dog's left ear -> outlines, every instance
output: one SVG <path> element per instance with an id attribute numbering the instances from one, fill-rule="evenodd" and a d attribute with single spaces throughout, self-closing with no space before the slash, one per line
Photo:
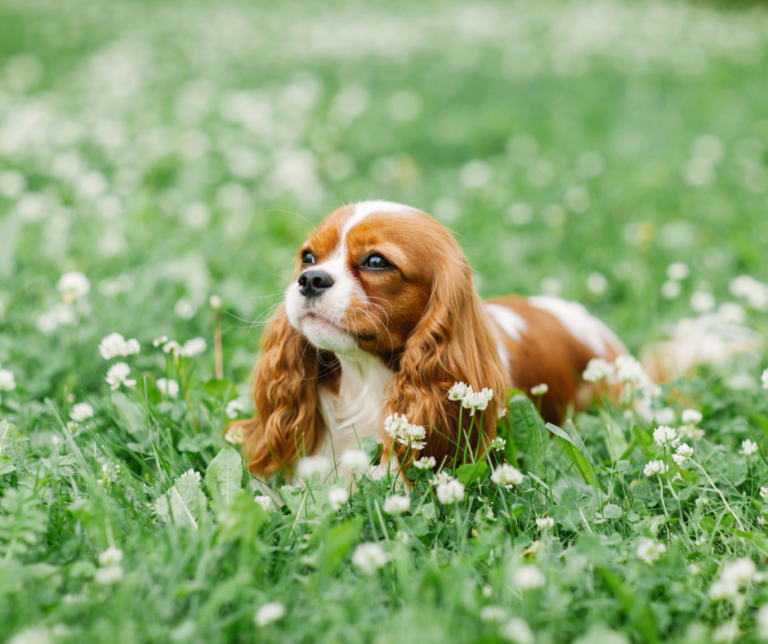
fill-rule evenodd
<path id="1" fill-rule="evenodd" d="M 393 394 L 385 406 L 384 417 L 396 413 L 405 415 L 410 424 L 423 425 L 427 433 L 427 447 L 420 453 L 408 454 L 402 445 L 393 445 L 399 459 L 432 455 L 437 462 L 452 465 L 457 452 L 461 458 L 465 446 L 484 452 L 483 445 L 495 437 L 499 410 L 506 404 L 508 376 L 500 358 L 492 330 L 472 281 L 472 270 L 455 242 L 452 251 L 441 257 L 432 281 L 430 297 L 424 315 L 407 341 L 393 380 Z M 478 391 L 486 387 L 493 390 L 493 398 L 483 412 L 477 411 L 473 418 L 466 408 L 461 413 L 463 427 L 459 427 L 461 402 L 448 400 L 449 389 L 457 382 L 464 382 Z"/>

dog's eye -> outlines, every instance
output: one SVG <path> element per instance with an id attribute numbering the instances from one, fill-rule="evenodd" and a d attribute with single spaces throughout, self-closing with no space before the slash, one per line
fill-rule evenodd
<path id="1" fill-rule="evenodd" d="M 362 266 L 367 268 L 374 269 L 384 269 L 392 267 L 392 264 L 381 255 L 377 253 L 372 253 L 366 257 L 362 263 Z"/>
<path id="2" fill-rule="evenodd" d="M 313 254 L 310 250 L 305 250 L 302 254 L 302 263 L 305 264 L 314 264 L 316 260 Z"/>

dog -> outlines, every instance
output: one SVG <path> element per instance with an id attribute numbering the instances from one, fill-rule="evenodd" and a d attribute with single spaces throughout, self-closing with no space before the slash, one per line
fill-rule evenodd
<path id="1" fill-rule="evenodd" d="M 282 303 L 268 322 L 252 378 L 256 418 L 232 423 L 245 437 L 244 453 L 253 474 L 266 477 L 278 471 L 292 472 L 301 455 L 323 455 L 338 462 L 344 451 L 358 448 L 359 441 L 368 436 L 384 442 L 384 462 L 392 455 L 400 462 L 431 455 L 437 464 L 452 464 L 459 445 L 476 449 L 494 438 L 499 416 L 506 411 L 508 390 L 547 391 L 536 396 L 544 419 L 559 424 L 570 410 L 581 410 L 606 389 L 583 379 L 583 373 L 593 358 L 612 362 L 628 352 L 616 335 L 582 305 L 549 295 L 525 298 L 511 295 L 482 302 L 473 284 L 471 267 L 449 230 L 423 211 L 388 201 L 367 201 L 340 207 L 329 214 L 299 249 L 295 273 Z M 423 430 L 423 448 L 418 453 L 384 431 L 385 420 L 398 414 Z M 459 382 L 483 393 L 480 413 L 464 409 L 449 392 Z M 647 373 L 639 377 L 651 383 Z"/>

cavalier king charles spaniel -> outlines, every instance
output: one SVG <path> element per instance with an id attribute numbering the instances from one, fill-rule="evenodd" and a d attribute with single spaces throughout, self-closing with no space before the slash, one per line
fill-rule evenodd
<path id="1" fill-rule="evenodd" d="M 430 456 L 450 466 L 459 445 L 483 446 L 495 436 L 498 419 L 506 410 L 509 389 L 516 388 L 528 393 L 540 383 L 548 386 L 540 399 L 542 416 L 558 424 L 569 410 L 584 408 L 597 391 L 581 377 L 593 357 L 612 361 L 627 351 L 615 335 L 581 305 L 547 295 L 526 298 L 510 295 L 482 302 L 473 284 L 471 267 L 449 230 L 421 210 L 385 201 L 368 201 L 341 207 L 329 214 L 299 249 L 294 279 L 286 290 L 284 302 L 271 317 L 262 339 L 253 382 L 256 418 L 235 423 L 245 435 L 245 455 L 253 474 L 267 476 L 277 471 L 291 472 L 302 455 L 322 455 L 337 462 L 346 450 L 357 449 L 361 439 L 368 436 L 384 442 L 383 464 L 391 455 L 402 461 L 417 455 L 384 433 L 384 419 L 393 414 L 404 415 L 408 422 L 426 429 L 425 446 L 418 456 Z M 455 383 L 465 383 L 478 392 L 487 387 L 494 393 L 483 412 L 471 415 L 448 396 Z"/>

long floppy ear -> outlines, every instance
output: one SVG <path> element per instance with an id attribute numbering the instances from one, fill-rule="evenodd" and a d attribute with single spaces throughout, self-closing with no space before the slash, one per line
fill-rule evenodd
<path id="1" fill-rule="evenodd" d="M 252 473 L 267 476 L 278 470 L 287 470 L 301 455 L 313 453 L 324 430 L 323 418 L 319 408 L 317 391 L 318 379 L 321 375 L 319 355 L 317 349 L 289 324 L 282 304 L 271 318 L 261 341 L 260 351 L 253 374 L 253 394 L 257 418 L 230 424 L 240 426 L 245 436 L 244 452 Z"/>
<path id="2" fill-rule="evenodd" d="M 393 380 L 393 394 L 386 404 L 384 416 L 395 413 L 404 414 L 410 423 L 424 426 L 427 433 L 427 447 L 419 454 L 407 454 L 402 446 L 394 445 L 398 458 L 434 456 L 438 463 L 452 464 L 457 453 L 461 457 L 467 444 L 474 450 L 495 437 L 499 411 L 506 404 L 508 379 L 501 361 L 493 334 L 472 281 L 471 269 L 456 245 L 452 252 L 445 255 L 433 278 L 431 292 L 425 313 L 407 341 Z M 478 391 L 485 387 L 493 389 L 493 397 L 484 412 L 477 411 L 473 418 L 465 408 L 461 414 L 463 427 L 459 427 L 461 402 L 448 400 L 449 389 L 457 382 L 464 382 Z M 481 433 L 485 440 L 480 442 Z"/>

